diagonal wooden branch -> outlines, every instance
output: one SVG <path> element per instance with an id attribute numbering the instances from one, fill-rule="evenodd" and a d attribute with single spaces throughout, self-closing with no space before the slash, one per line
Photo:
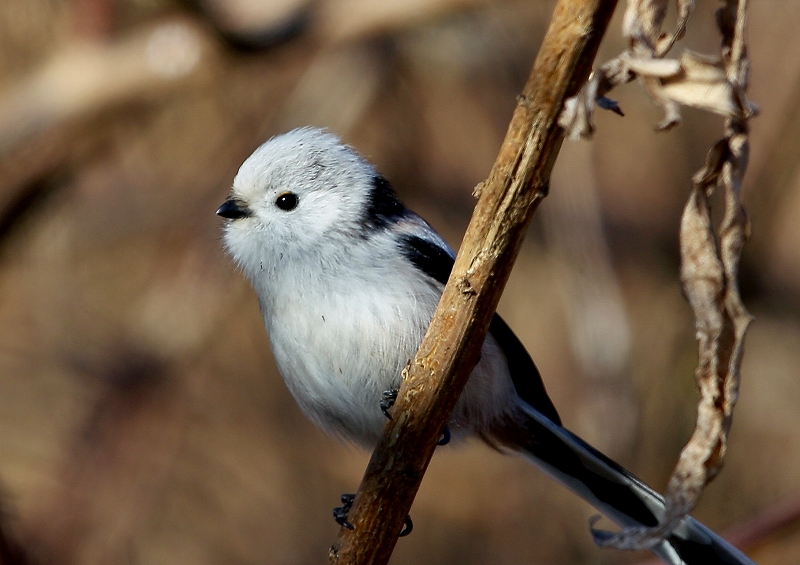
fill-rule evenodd
<path id="1" fill-rule="evenodd" d="M 477 359 L 480 347 L 528 225 L 538 203 L 546 196 L 550 173 L 563 138 L 563 131 L 556 122 L 565 100 L 576 93 L 587 78 L 598 47 L 616 4 L 616 0 L 560 0 L 526 85 L 515 110 L 503 144 L 488 179 L 476 189 L 479 199 L 455 262 L 454 269 L 433 320 L 417 354 L 404 372 L 404 380 L 383 436 L 373 454 L 348 517 L 355 530 L 343 529 L 329 553 L 330 563 L 383 565 L 388 561 L 420 483 L 435 448 L 435 444 Z"/>

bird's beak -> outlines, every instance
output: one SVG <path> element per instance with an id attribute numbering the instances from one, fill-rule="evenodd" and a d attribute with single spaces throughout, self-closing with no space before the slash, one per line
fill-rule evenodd
<path id="1" fill-rule="evenodd" d="M 224 218 L 233 220 L 248 217 L 252 214 L 251 210 L 241 201 L 236 199 L 228 199 L 220 206 L 216 212 L 216 214 Z"/>

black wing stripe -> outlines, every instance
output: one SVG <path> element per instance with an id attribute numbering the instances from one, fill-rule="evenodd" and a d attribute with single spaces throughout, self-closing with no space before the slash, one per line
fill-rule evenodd
<path id="1" fill-rule="evenodd" d="M 545 389 L 539 372 L 524 346 L 500 316 L 495 313 L 489 327 L 489 331 L 506 355 L 512 380 L 518 395 L 527 403 L 556 424 L 561 424 L 560 418 Z M 415 236 L 407 235 L 402 237 L 402 250 L 405 256 L 421 271 L 443 285 L 447 282 L 455 261 L 448 251 L 435 243 Z"/>
<path id="2" fill-rule="evenodd" d="M 506 323 L 499 315 L 495 314 L 490 322 L 489 331 L 501 348 L 506 356 L 512 381 L 519 396 L 528 404 L 556 424 L 561 425 L 561 421 L 557 411 L 546 391 L 540 374 L 532 359 L 524 346 Z"/>
<path id="3" fill-rule="evenodd" d="M 388 180 L 377 172 L 372 180 L 372 186 L 367 196 L 368 200 L 360 224 L 366 232 L 378 230 L 383 228 L 400 218 L 406 213 L 406 209 L 400 201 Z"/>
<path id="4" fill-rule="evenodd" d="M 412 235 L 403 235 L 401 239 L 403 253 L 418 270 L 445 286 L 453 267 L 455 261 L 448 251 L 437 244 L 428 240 Z"/>

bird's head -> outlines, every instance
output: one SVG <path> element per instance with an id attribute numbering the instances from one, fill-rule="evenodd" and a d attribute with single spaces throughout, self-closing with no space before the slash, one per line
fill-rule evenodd
<path id="1" fill-rule="evenodd" d="M 313 254 L 335 254 L 336 250 L 358 241 L 388 218 L 402 214 L 404 209 L 386 182 L 366 160 L 336 136 L 324 130 L 312 128 L 300 128 L 272 138 L 257 149 L 241 166 L 234 180 L 229 198 L 217 209 L 217 214 L 228 220 L 224 230 L 224 239 L 227 250 L 251 278 L 255 275 L 254 269 L 274 268 L 278 262 Z"/>

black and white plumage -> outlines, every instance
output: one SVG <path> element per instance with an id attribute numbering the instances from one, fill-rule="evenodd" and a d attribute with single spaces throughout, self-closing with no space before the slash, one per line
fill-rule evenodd
<path id="1" fill-rule="evenodd" d="M 301 409 L 324 430 L 370 448 L 377 442 L 386 422 L 380 406 L 384 390 L 399 388 L 402 369 L 414 355 L 429 324 L 453 265 L 454 252 L 432 228 L 400 202 L 387 181 L 359 154 L 328 132 L 304 127 L 269 140 L 244 162 L 235 179 L 230 197 L 216 213 L 228 219 L 224 229 L 224 245 L 256 290 L 278 368 Z M 493 443 L 519 452 L 622 526 L 655 526 L 664 514 L 663 499 L 631 474 L 562 427 L 557 412 L 527 351 L 502 319 L 495 314 L 477 363 L 448 423 L 453 436 L 477 435 Z M 669 564 L 752 564 L 749 559 L 694 519 L 687 518 L 669 539 L 653 550 Z"/>

